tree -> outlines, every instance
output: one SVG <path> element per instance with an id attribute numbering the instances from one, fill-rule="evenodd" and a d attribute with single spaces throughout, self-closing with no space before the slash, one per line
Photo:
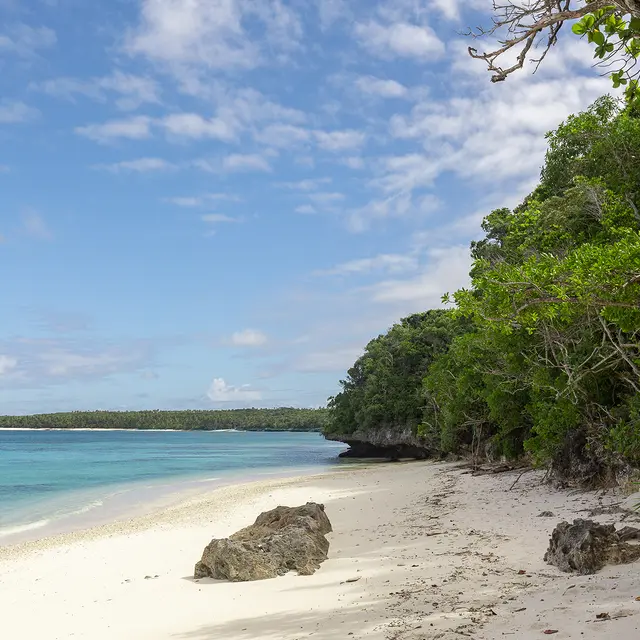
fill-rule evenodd
<path id="1" fill-rule="evenodd" d="M 636 68 L 640 50 L 640 0 L 493 0 L 494 17 L 491 28 L 480 28 L 467 32 L 473 38 L 498 36 L 498 47 L 489 51 L 481 51 L 471 46 L 468 50 L 471 57 L 482 60 L 487 64 L 493 82 L 505 81 L 509 75 L 523 68 L 527 60 L 533 61 L 536 70 L 556 43 L 562 27 L 569 21 L 576 21 L 572 28 L 574 33 L 587 39 L 596 46 L 594 56 L 600 65 L 612 70 L 611 77 L 614 87 L 624 86 L 627 99 L 632 103 L 640 98 L 639 82 L 640 70 Z"/>

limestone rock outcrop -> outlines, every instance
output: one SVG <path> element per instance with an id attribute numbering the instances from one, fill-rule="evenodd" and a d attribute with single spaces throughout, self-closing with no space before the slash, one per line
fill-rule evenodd
<path id="1" fill-rule="evenodd" d="M 590 520 L 576 519 L 573 523 L 563 522 L 556 527 L 551 536 L 549 547 L 544 557 L 547 563 L 557 566 L 561 571 L 578 573 L 583 575 L 595 573 L 607 565 L 626 564 L 640 559 L 640 544 L 628 544 L 628 540 L 640 539 L 640 530 L 628 526 L 617 532 L 614 525 L 603 525 Z"/>
<path id="2" fill-rule="evenodd" d="M 324 505 L 311 502 L 294 508 L 281 506 L 261 514 L 253 524 L 224 539 L 214 539 L 205 547 L 201 560 L 195 565 L 194 578 L 208 577 L 221 580 L 236 581 L 250 581 L 276 577 L 295 570 L 301 575 L 313 574 L 327 558 L 329 543 L 325 536 L 333 530 L 324 509 Z"/>

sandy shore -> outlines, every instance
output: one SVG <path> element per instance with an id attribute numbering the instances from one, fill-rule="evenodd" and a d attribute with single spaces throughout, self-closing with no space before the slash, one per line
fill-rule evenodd
<path id="1" fill-rule="evenodd" d="M 640 588 L 637 565 L 607 568 L 595 576 L 580 577 L 563 574 L 542 562 L 550 531 L 559 520 L 585 516 L 598 507 L 597 521 L 618 523 L 622 514 L 616 512 L 620 495 L 554 492 L 542 484 L 537 472 L 526 473 L 511 490 L 516 474 L 474 476 L 452 464 L 413 463 L 375 466 L 295 479 L 271 480 L 224 488 L 159 513 L 90 530 L 0 549 L 0 608 L 2 637 L 23 639 L 160 640 L 346 639 L 369 638 L 392 640 L 473 638 L 477 640 L 542 638 L 544 630 L 557 630 L 556 638 L 617 638 L 624 640 L 640 637 Z M 288 576 L 260 582 L 232 584 L 192 579 L 193 566 L 210 538 L 225 536 L 253 521 L 259 512 L 281 504 L 296 505 L 309 500 L 323 502 L 334 527 L 329 559 L 313 577 Z M 596 622 L 598 613 L 608 613 L 611 620 Z M 542 511 L 553 511 L 554 517 L 538 517 Z"/>

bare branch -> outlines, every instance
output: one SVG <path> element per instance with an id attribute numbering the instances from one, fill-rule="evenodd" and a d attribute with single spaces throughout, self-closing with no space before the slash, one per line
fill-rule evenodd
<path id="1" fill-rule="evenodd" d="M 574 8 L 578 0 L 529 0 L 525 2 L 521 0 L 494 0 L 493 5 L 494 12 L 493 25 L 490 29 L 480 28 L 468 31 L 466 35 L 476 38 L 495 35 L 500 31 L 506 31 L 507 37 L 497 42 L 502 46 L 492 51 L 480 52 L 474 47 L 467 48 L 470 56 L 484 61 L 492 74 L 491 78 L 492 82 L 501 82 L 514 72 L 523 68 L 532 49 L 542 47 L 542 54 L 531 62 L 535 63 L 534 73 L 557 41 L 559 32 L 566 21 L 577 20 L 597 10 L 609 7 L 616 7 L 611 12 L 640 17 L 640 0 L 593 0 L 583 6 Z M 517 46 L 522 45 L 514 64 L 505 68 L 500 63 L 502 57 Z"/>

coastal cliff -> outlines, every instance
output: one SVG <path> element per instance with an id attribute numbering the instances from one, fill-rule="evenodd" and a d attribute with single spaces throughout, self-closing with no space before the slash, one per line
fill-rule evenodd
<path id="1" fill-rule="evenodd" d="M 342 442 L 350 446 L 349 450 L 341 453 L 339 457 L 362 458 L 384 458 L 393 460 L 403 458 L 425 459 L 432 454 L 424 440 L 412 433 L 411 429 L 380 428 L 369 431 L 357 431 L 351 434 L 325 433 L 325 438 L 332 441 Z"/>

